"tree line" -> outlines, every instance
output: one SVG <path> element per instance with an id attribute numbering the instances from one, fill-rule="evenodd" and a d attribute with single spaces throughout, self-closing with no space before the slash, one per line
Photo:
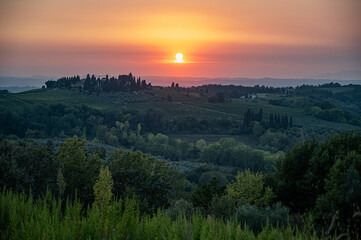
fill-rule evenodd
<path id="1" fill-rule="evenodd" d="M 139 76 L 137 79 L 131 73 L 128 75 L 119 75 L 118 78 L 112 77 L 109 78 L 108 74 L 103 78 L 97 77 L 93 74 L 94 75 L 87 74 L 86 78 L 81 79 L 79 75 L 71 77 L 63 77 L 57 80 L 48 80 L 45 84 L 47 88 L 64 88 L 68 89 L 75 88 L 79 89 L 79 91 L 83 91 L 90 94 L 95 93 L 99 96 L 100 92 L 117 92 L 121 91 L 126 92 L 138 91 L 150 88 L 152 83 L 147 83 L 146 80 L 142 80 Z"/>
<path id="2" fill-rule="evenodd" d="M 292 128 L 293 126 L 293 119 L 292 117 L 288 118 L 287 114 L 283 115 L 275 113 L 270 113 L 269 118 L 269 120 L 264 120 L 262 107 L 259 111 L 260 112 L 254 112 L 253 110 L 249 109 L 244 113 L 243 122 L 241 130 L 242 133 L 250 133 L 254 132 L 254 128 L 256 121 L 259 124 L 266 130 L 270 128 L 277 129 L 285 129 Z"/>

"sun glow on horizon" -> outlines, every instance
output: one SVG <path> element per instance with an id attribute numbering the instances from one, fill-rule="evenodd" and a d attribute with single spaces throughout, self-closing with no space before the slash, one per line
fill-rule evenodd
<path id="1" fill-rule="evenodd" d="M 212 1 L 202 0 L 198 1 L 190 0 L 177 1 L 161 0 L 154 1 L 138 0 L 103 0 L 101 6 L 97 0 L 63 1 L 36 0 L 30 1 L 0 1 L 1 11 L 0 32 L 0 74 L 8 76 L 30 76 L 37 75 L 60 76 L 91 72 L 117 75 L 120 71 L 137 73 L 144 76 L 159 76 L 240 77 L 302 77 L 314 76 L 326 72 L 349 70 L 359 70 L 361 65 L 361 55 L 359 26 L 361 1 L 357 0 L 297 0 L 293 1 L 281 0 L 275 2 L 266 0 L 254 1 L 216 0 Z"/>
<path id="2" fill-rule="evenodd" d="M 177 53 L 175 57 L 176 57 L 176 61 L 175 59 L 174 62 L 179 63 L 183 63 L 184 62 L 183 58 L 183 54 L 181 53 Z"/>

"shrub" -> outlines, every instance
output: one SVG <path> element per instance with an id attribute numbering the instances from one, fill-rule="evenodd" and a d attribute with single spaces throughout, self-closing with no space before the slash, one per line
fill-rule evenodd
<path id="1" fill-rule="evenodd" d="M 286 227 L 289 223 L 289 209 L 281 204 L 282 203 L 277 203 L 271 207 L 268 206 L 264 208 L 262 208 L 255 206 L 240 203 L 240 205 L 237 210 L 234 219 L 243 226 L 246 223 L 250 228 L 256 232 L 262 231 L 262 228 L 269 224 L 274 227 Z"/>

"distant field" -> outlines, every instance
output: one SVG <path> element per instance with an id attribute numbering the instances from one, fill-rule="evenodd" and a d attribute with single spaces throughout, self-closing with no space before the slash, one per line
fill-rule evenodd
<path id="1" fill-rule="evenodd" d="M 32 104 L 15 97 L 11 95 L 0 95 L 0 105 L 1 107 L 9 109 L 15 112 L 18 111 L 19 111 L 25 107 L 28 107 L 32 105 Z"/>
<path id="2" fill-rule="evenodd" d="M 240 116 L 236 116 L 229 114 L 225 113 L 221 113 L 208 108 L 201 108 L 194 106 L 177 102 L 146 102 L 142 103 L 132 103 L 124 105 L 129 109 L 141 111 L 147 111 L 148 109 L 152 109 L 157 110 L 163 113 L 169 117 L 182 117 L 191 116 L 195 117 L 199 119 L 214 119 L 219 117 L 224 118 L 228 118 L 230 117 L 234 119 L 240 119 Z"/>
<path id="3" fill-rule="evenodd" d="M 166 99 L 168 95 L 172 97 L 172 102 L 163 101 L 165 102 L 135 103 L 125 105 L 130 108 L 137 109 L 142 111 L 150 108 L 159 110 L 170 116 L 182 116 L 191 115 L 200 119 L 213 119 L 217 117 L 226 118 L 232 117 L 232 119 L 239 120 L 243 119 L 244 113 L 249 109 L 257 112 L 262 108 L 264 114 L 264 118 L 268 118 L 270 113 L 292 116 L 293 117 L 298 117 L 303 115 L 303 110 L 294 108 L 270 105 L 267 100 L 261 99 L 234 99 L 230 102 L 220 103 L 209 103 L 206 96 L 203 96 L 197 93 L 179 91 L 175 88 L 159 89 L 161 88 L 156 88 L 147 91 L 161 98 Z"/>
<path id="4" fill-rule="evenodd" d="M 201 95 L 201 94 L 193 92 L 186 92 L 182 90 L 175 88 L 163 88 L 155 87 L 155 88 L 145 91 L 151 94 L 153 94 L 160 97 L 164 99 L 167 99 L 169 95 L 170 96 L 172 101 L 175 102 L 190 102 L 207 101 L 207 97 Z"/>
<path id="5" fill-rule="evenodd" d="M 101 110 L 113 110 L 120 109 L 120 106 L 110 102 L 94 96 L 84 95 L 86 94 L 80 94 L 72 91 L 60 89 L 36 89 L 38 90 L 33 90 L 25 92 L 10 95 L 6 98 L 11 101 L 15 101 L 15 99 L 19 99 L 16 101 L 23 101 L 29 104 L 56 104 L 60 103 L 67 104 L 83 104 L 88 106 L 94 108 Z"/>
<path id="6" fill-rule="evenodd" d="M 297 117 L 303 115 L 303 110 L 299 109 L 279 106 L 272 105 L 268 104 L 268 101 L 260 99 L 232 99 L 232 102 L 220 103 L 188 103 L 201 107 L 216 110 L 231 114 L 239 114 L 243 118 L 244 113 L 249 109 L 254 110 L 252 111 L 258 112 L 262 107 L 264 118 L 268 118 L 270 113 L 278 113 L 282 115 L 286 114 L 290 117 Z"/>

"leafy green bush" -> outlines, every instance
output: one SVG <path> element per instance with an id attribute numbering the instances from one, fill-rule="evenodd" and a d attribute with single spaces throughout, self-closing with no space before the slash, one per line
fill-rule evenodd
<path id="1" fill-rule="evenodd" d="M 242 225 L 246 224 L 252 229 L 257 232 L 261 231 L 265 226 L 270 225 L 274 227 L 284 227 L 290 224 L 289 221 L 289 209 L 281 204 L 282 203 L 277 203 L 271 207 L 268 206 L 263 208 L 252 205 L 244 204 L 240 201 L 240 205 L 237 210 L 235 214 L 235 220 Z"/>
<path id="2" fill-rule="evenodd" d="M 226 189 L 227 193 L 235 202 L 237 204 L 238 201 L 243 204 L 253 205 L 261 207 L 269 205 L 274 197 L 274 193 L 270 187 L 264 186 L 262 175 L 258 173 L 252 173 L 249 169 L 242 172 L 238 173 L 236 177 L 236 182 L 229 184 Z"/>

